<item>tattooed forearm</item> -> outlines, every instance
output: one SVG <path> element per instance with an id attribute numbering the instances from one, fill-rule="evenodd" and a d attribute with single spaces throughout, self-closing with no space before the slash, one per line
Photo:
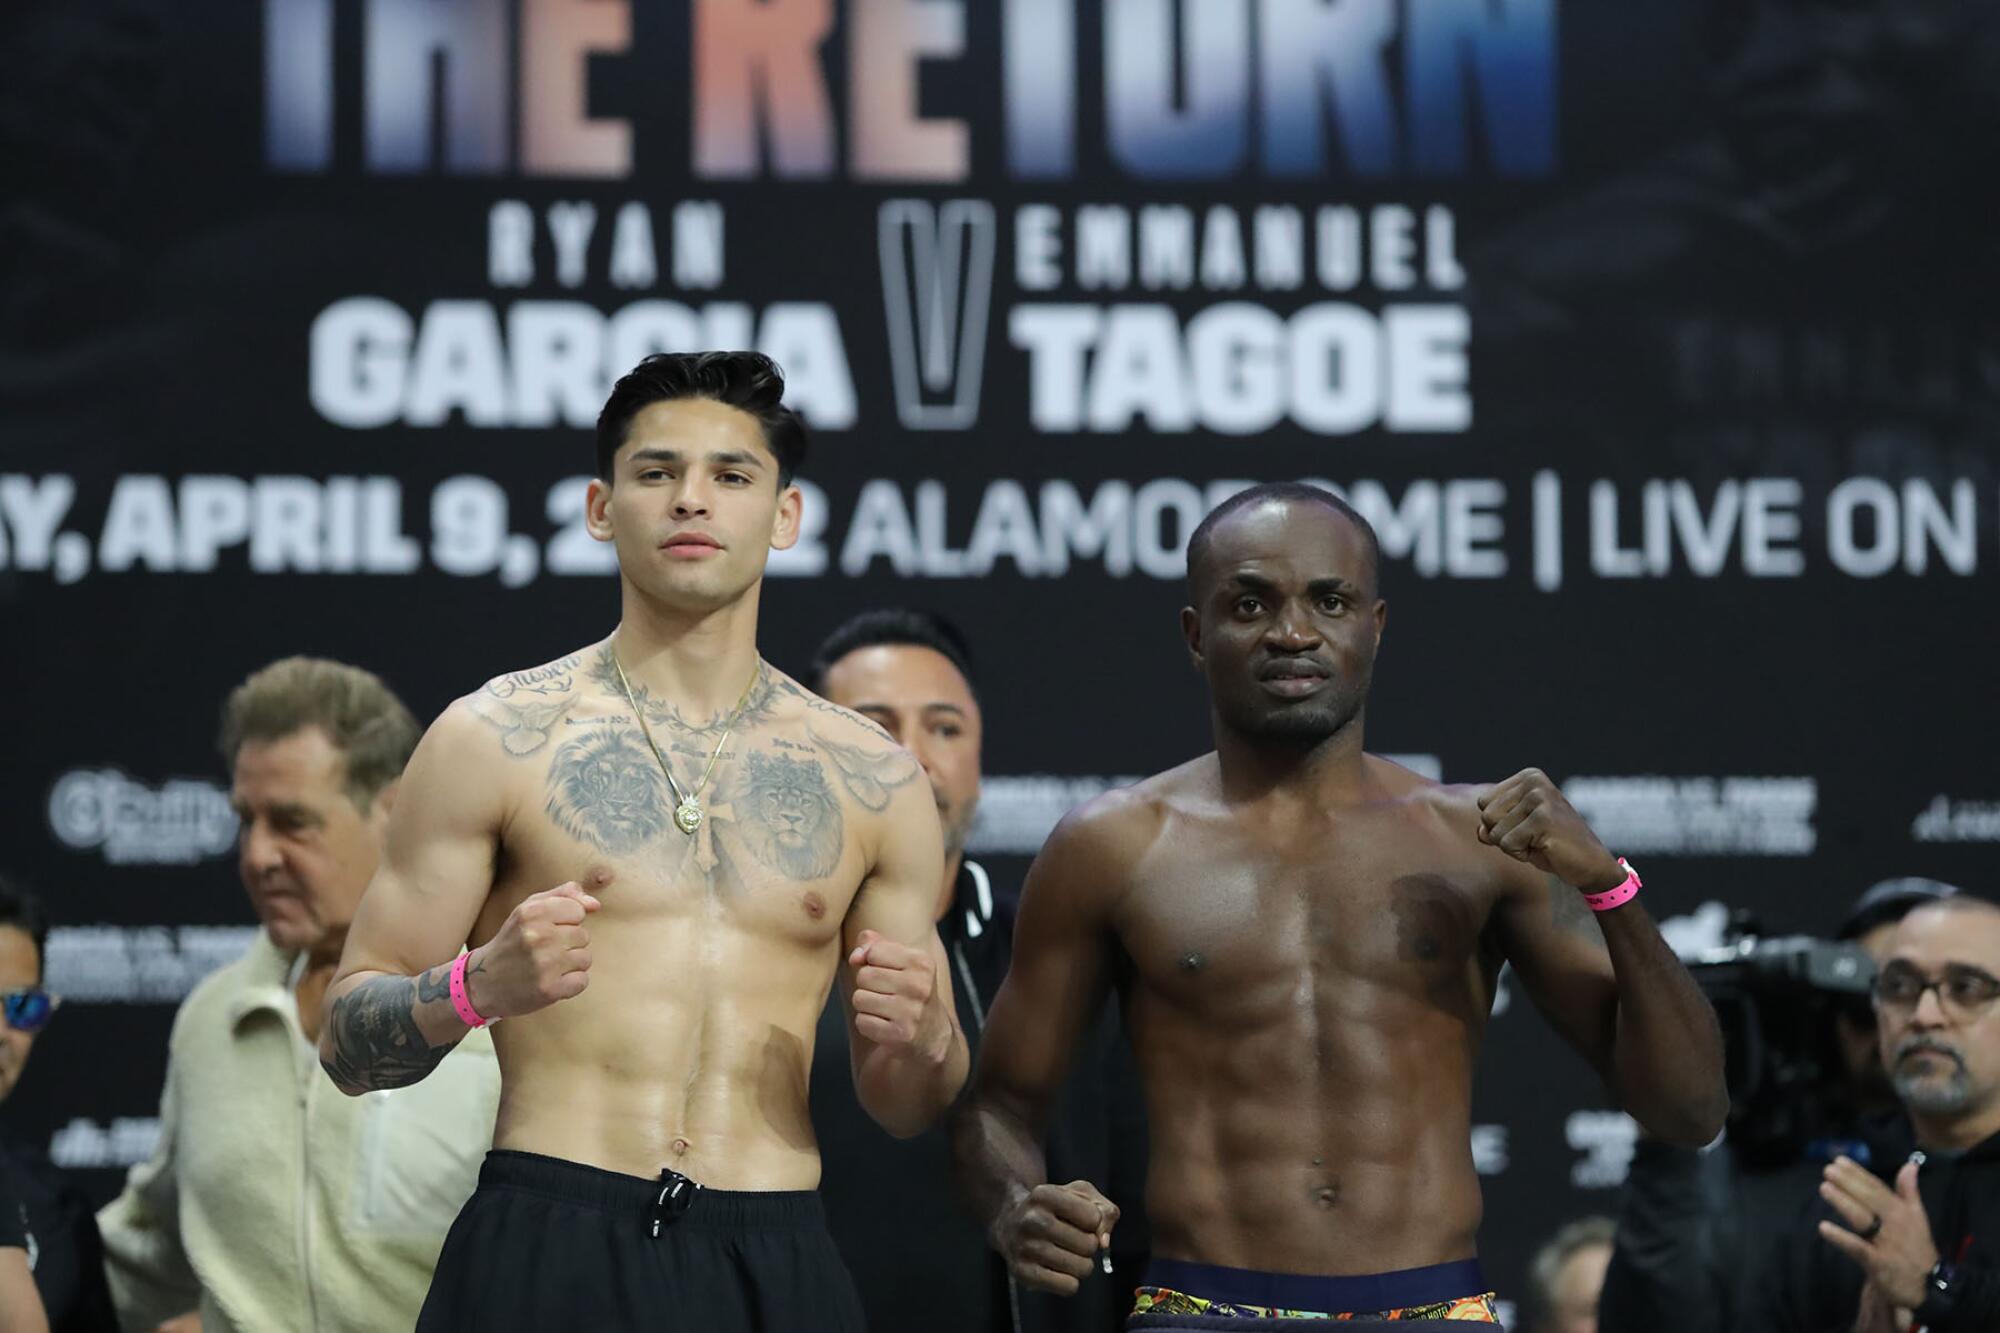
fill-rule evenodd
<path id="1" fill-rule="evenodd" d="M 337 1085 L 348 1094 L 407 1086 L 427 1076 L 455 1046 L 455 1041 L 434 1045 L 423 1035 L 414 1011 L 416 1006 L 449 998 L 449 965 L 433 968 L 417 977 L 379 976 L 363 982 L 334 1002 L 328 1020 L 328 1031 L 322 1045 L 321 1064 Z"/>
<path id="2" fill-rule="evenodd" d="M 845 787 L 854 798 L 872 812 L 887 808 L 892 790 L 911 781 L 919 772 L 919 764 L 908 751 L 898 748 L 881 751 L 871 751 L 827 737 L 816 728 L 808 727 L 810 738 L 832 759 Z"/>

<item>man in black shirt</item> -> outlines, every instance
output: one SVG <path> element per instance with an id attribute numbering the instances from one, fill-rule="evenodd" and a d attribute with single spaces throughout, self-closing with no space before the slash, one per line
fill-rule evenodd
<path id="1" fill-rule="evenodd" d="M 1811 1200 L 1825 1165 L 1840 1153 L 1891 1175 L 1911 1149 L 1910 1129 L 1882 1065 L 1875 1012 L 1864 997 L 1833 1011 L 1823 1036 L 1839 1061 L 1839 1086 L 1823 1095 L 1829 1132 L 1803 1144 L 1792 1161 L 1740 1160 L 1736 1143 L 1726 1141 L 1702 1153 L 1640 1138 L 1620 1205 L 1615 1253 L 1605 1276 L 1599 1312 L 1601 1327 L 1621 1333 L 1761 1333 L 1746 1321 L 1763 1296 L 1773 1246 Z M 1885 958 L 1902 917 L 1916 907 L 1956 893 L 1954 886 L 1916 876 L 1881 880 L 1857 898 L 1833 937 L 1857 945 L 1878 963 Z"/>
<path id="2" fill-rule="evenodd" d="M 51 1328 L 58 1333 L 110 1333 L 117 1328 L 104 1275 L 101 1245 L 93 1211 L 83 1194 L 39 1153 L 6 1135 L 0 1133 L 0 1224 L 17 1231 Z M 10 1095 L 26 1065 L 37 1036 L 53 1014 L 56 1001 L 42 985 L 48 921 L 36 897 L 0 880 L 0 1101 Z"/>
<path id="3" fill-rule="evenodd" d="M 873 1333 L 1104 1333 L 1119 1328 L 1144 1258 L 1144 1238 L 1129 1220 L 1117 1232 L 1112 1277 L 1099 1272 L 1069 1301 L 1016 1287 L 980 1227 L 953 1192 L 948 1144 L 942 1128 L 896 1142 L 874 1125 L 856 1103 L 848 1073 L 845 1026 L 836 1000 L 820 1022 L 808 1099 L 822 1160 L 821 1192 L 832 1233 L 855 1280 Z M 940 617 L 907 609 L 865 612 L 835 630 L 817 652 L 807 679 L 823 696 L 876 722 L 920 761 L 933 789 L 946 842 L 945 871 L 936 910 L 940 937 L 949 957 L 960 1022 L 976 1059 L 983 1018 L 1009 964 L 1013 901 L 964 850 L 980 793 L 982 724 L 970 652 L 958 631 Z M 1099 1172 L 1117 1179 L 1121 1202 L 1141 1193 L 1145 1154 L 1143 1111 L 1128 1050 L 1108 1012 L 1073 1075 L 1053 1132 L 1050 1169 L 1097 1180 Z"/>
<path id="4" fill-rule="evenodd" d="M 2000 1326 L 2000 905 L 1961 894 L 1916 909 L 1903 919 L 1877 975 L 1875 997 L 1884 1066 L 1908 1116 L 1917 1149 L 1900 1162 L 1877 1163 L 1887 1180 L 1844 1157 L 1828 1165 L 1812 1210 L 1780 1238 L 1751 1326 L 1769 1333 L 1901 1333 L 1912 1326 L 1930 1333 L 1987 1333 Z"/>

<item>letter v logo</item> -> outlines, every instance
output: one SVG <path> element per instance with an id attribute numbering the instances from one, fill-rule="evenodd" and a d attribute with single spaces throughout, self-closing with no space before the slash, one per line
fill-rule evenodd
<path id="1" fill-rule="evenodd" d="M 900 199 L 885 201 L 878 216 L 878 242 L 896 398 L 901 423 L 911 430 L 965 430 L 977 422 L 992 287 L 996 229 L 993 206 L 985 200 L 952 200 L 936 206 L 928 200 Z"/>

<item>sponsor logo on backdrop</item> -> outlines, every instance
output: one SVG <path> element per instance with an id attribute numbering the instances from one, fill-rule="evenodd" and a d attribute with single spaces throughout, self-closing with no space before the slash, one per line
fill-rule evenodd
<path id="1" fill-rule="evenodd" d="M 968 851 L 992 854 L 1034 855 L 1056 825 L 1072 809 L 1112 789 L 1130 785 L 1141 780 L 1136 774 L 1119 777 L 1025 775 L 1017 776 L 989 776 L 982 779 L 980 800 L 967 844 Z"/>
<path id="2" fill-rule="evenodd" d="M 997 226 L 992 205 L 984 200 L 954 200 L 936 205 L 922 199 L 897 199 L 883 204 L 878 220 L 881 273 L 898 416 L 906 429 L 965 430 L 977 423 L 992 290 Z"/>
<path id="3" fill-rule="evenodd" d="M 1965 842 L 2000 842 L 2000 800 L 1975 801 L 1953 798 L 1940 794 L 1912 821 L 1911 836 L 1918 842 L 1942 843 Z"/>
<path id="4" fill-rule="evenodd" d="M 1021 775 L 1013 776 L 988 776 L 982 779 L 980 800 L 966 848 L 976 853 L 1030 855 L 1037 853 L 1058 822 L 1072 809 L 1114 788 L 1129 786 L 1141 780 L 1140 776 L 1081 776 Z M 1438 756 L 1423 754 L 1399 754 L 1382 756 L 1434 780 L 1440 779 L 1442 765 Z"/>
<path id="5" fill-rule="evenodd" d="M 178 1004 L 206 975 L 244 955 L 257 931 L 255 926 L 154 926 L 132 927 L 94 925 L 55 927 L 50 932 L 46 951 L 49 988 L 73 1002 Z"/>
<path id="6" fill-rule="evenodd" d="M 1635 1120 L 1622 1111 L 1587 1110 L 1572 1113 L 1565 1122 L 1565 1138 L 1569 1147 L 1584 1155 L 1571 1165 L 1571 1184 L 1580 1189 L 1610 1189 L 1621 1185 L 1627 1176 L 1635 1148 L 1639 1126 Z"/>
<path id="7" fill-rule="evenodd" d="M 1506 1171 L 1510 1163 L 1509 1140 L 1509 1127 L 1503 1124 L 1475 1124 L 1471 1132 L 1471 1150 L 1477 1173 L 1482 1176 L 1495 1176 Z"/>
<path id="8" fill-rule="evenodd" d="M 55 1166 L 66 1169 L 124 1169 L 149 1159 L 156 1149 L 161 1133 L 161 1121 L 155 1117 L 117 1117 L 105 1126 L 89 1118 L 78 1117 L 72 1119 L 52 1135 L 48 1155 Z"/>
<path id="9" fill-rule="evenodd" d="M 1816 848 L 1816 779 L 1797 776 L 1665 777 L 1571 777 L 1562 789 L 1605 844 L 1635 858 L 1644 854 L 1807 856 Z"/>
<path id="10" fill-rule="evenodd" d="M 238 822 L 225 791 L 212 781 L 173 777 L 154 786 L 111 768 L 70 771 L 59 778 L 50 791 L 47 809 L 50 828 L 59 842 L 77 851 L 100 851 L 107 862 L 117 865 L 191 864 L 226 853 L 235 845 Z"/>

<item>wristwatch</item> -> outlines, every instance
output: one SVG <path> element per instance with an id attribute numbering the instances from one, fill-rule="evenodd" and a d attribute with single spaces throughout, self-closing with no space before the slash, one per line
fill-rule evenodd
<path id="1" fill-rule="evenodd" d="M 1959 1292 L 1958 1269 L 1953 1264 L 1940 1260 L 1927 1274 L 1924 1285 L 1926 1294 L 1922 1304 L 1913 1312 L 1919 1323 L 1933 1325 L 1948 1319 L 1954 1313 Z"/>

